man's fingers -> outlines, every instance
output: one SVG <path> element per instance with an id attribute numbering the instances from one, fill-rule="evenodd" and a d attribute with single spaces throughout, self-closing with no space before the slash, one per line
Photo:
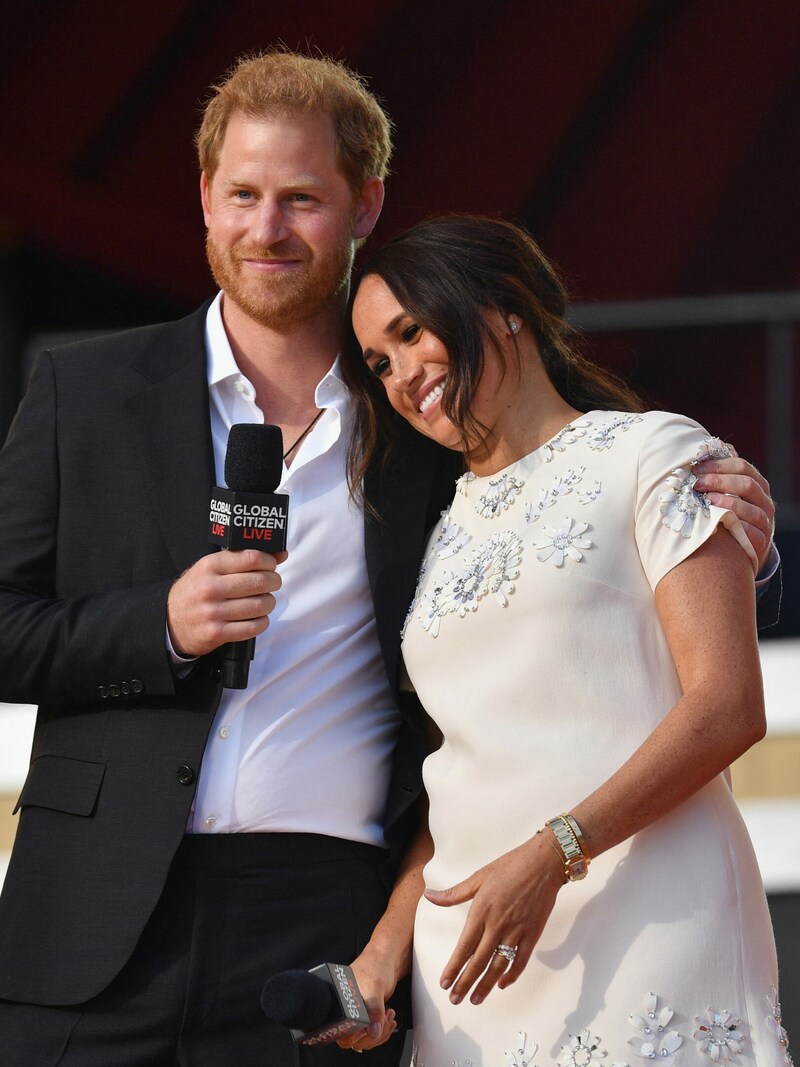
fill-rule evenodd
<path id="1" fill-rule="evenodd" d="M 205 558 L 217 563 L 218 573 L 239 573 L 253 571 L 274 571 L 279 562 L 276 555 L 252 549 L 236 550 L 225 549 L 219 552 L 211 554 Z M 287 553 L 281 553 L 284 559 Z"/>
<path id="2" fill-rule="evenodd" d="M 774 505 L 763 485 L 756 479 L 746 475 L 733 474 L 701 473 L 697 475 L 696 487 L 699 491 L 708 492 L 716 492 L 745 499 L 751 504 L 762 509 L 769 509 L 774 510 Z"/>
<path id="3" fill-rule="evenodd" d="M 388 1009 L 382 1017 L 382 1021 L 377 1032 L 373 1032 L 371 1027 L 360 1031 L 355 1034 L 339 1040 L 337 1044 L 342 1048 L 358 1052 L 366 1051 L 379 1046 L 387 1041 L 397 1029 L 397 1024 L 394 1009 Z M 370 1014 L 372 1019 L 372 1010 Z"/>
<path id="4" fill-rule="evenodd" d="M 709 460 L 698 464 L 693 468 L 701 488 L 708 478 L 708 484 L 704 488 L 712 488 L 731 493 L 748 496 L 755 491 L 755 486 L 762 493 L 764 499 L 770 499 L 768 480 L 751 464 L 739 458 L 724 460 Z M 751 484 L 754 488 L 750 489 Z"/>
<path id="5" fill-rule="evenodd" d="M 768 514 L 761 508 L 741 498 L 715 492 L 707 493 L 710 502 L 716 506 L 730 510 L 745 524 L 755 527 L 765 535 L 771 534 L 772 526 Z"/>
<path id="6" fill-rule="evenodd" d="M 210 554 L 200 559 L 177 580 L 170 591 L 167 604 L 168 627 L 173 646 L 179 654 L 195 656 L 205 654 L 226 643 L 247 640 L 264 632 L 268 625 L 268 616 L 276 607 L 275 593 L 281 588 L 282 579 L 275 569 L 279 561 L 270 554 L 250 549 L 242 551 L 226 550 Z"/>

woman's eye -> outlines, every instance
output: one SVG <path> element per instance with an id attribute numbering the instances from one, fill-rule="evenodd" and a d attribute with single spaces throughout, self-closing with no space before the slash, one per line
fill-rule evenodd
<path id="1" fill-rule="evenodd" d="M 415 323 L 411 323 L 402 330 L 401 335 L 402 341 L 406 343 L 413 341 L 420 331 L 419 325 Z"/>
<path id="2" fill-rule="evenodd" d="M 376 377 L 381 378 L 390 370 L 390 362 L 388 358 L 383 357 L 370 364 L 370 370 Z"/>

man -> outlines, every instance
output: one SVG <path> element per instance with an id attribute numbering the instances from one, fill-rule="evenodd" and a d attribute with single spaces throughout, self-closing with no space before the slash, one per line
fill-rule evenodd
<path id="1" fill-rule="evenodd" d="M 408 435 L 389 466 L 366 480 L 366 517 L 350 501 L 344 474 L 350 410 L 334 363 L 355 245 L 369 234 L 379 214 L 390 148 L 389 121 L 355 75 L 327 60 L 275 53 L 241 62 L 208 103 L 198 138 L 208 258 L 221 294 L 186 319 L 43 353 L 0 461 L 5 518 L 0 538 L 0 698 L 40 704 L 30 772 L 20 799 L 20 824 L 0 907 L 0 1043 L 5 1067 L 149 1067 L 172 1064 L 224 1067 L 298 1062 L 288 1034 L 266 1023 L 258 1004 L 262 983 L 273 971 L 356 957 L 385 905 L 392 868 L 415 824 L 423 743 L 418 706 L 396 688 L 399 635 L 426 535 L 452 491 L 454 457 Z M 288 557 L 211 551 L 207 540 L 209 495 L 222 480 L 228 431 L 233 423 L 265 421 L 283 430 L 291 526 Z M 735 490 L 762 540 L 773 513 L 762 480 L 748 465 L 732 460 L 707 488 Z M 247 690 L 222 692 L 219 667 L 222 644 L 258 637 Z M 349 1063 L 350 1054 L 336 1047 L 299 1053 L 304 1065 Z M 398 1063 L 400 1034 L 364 1063 Z"/>

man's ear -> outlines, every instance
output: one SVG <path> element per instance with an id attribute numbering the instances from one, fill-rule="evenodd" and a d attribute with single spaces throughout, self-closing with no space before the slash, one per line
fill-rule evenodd
<path id="1" fill-rule="evenodd" d="M 201 202 L 206 228 L 209 226 L 210 214 L 210 185 L 205 172 L 202 172 L 200 178 L 200 184 Z"/>
<path id="2" fill-rule="evenodd" d="M 384 197 L 384 184 L 380 178 L 373 176 L 366 181 L 357 200 L 353 235 L 354 239 L 363 239 L 370 234 L 376 223 L 382 208 Z"/>

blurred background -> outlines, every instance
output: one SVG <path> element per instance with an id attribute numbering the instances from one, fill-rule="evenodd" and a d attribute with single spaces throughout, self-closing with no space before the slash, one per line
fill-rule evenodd
<path id="1" fill-rule="evenodd" d="M 364 75 L 396 123 L 396 149 L 384 213 L 365 251 L 428 214 L 456 210 L 501 214 L 526 224 L 562 271 L 574 300 L 572 314 L 596 359 L 627 377 L 656 407 L 684 411 L 730 442 L 769 476 L 778 506 L 776 541 L 783 560 L 784 595 L 780 623 L 761 637 L 770 726 L 766 739 L 734 767 L 735 787 L 759 855 L 778 937 L 785 1025 L 798 1048 L 800 1027 L 800 459 L 798 332 L 800 316 L 800 5 L 794 0 L 503 0 L 470 4 L 432 0 L 284 0 L 163 0 L 145 6 L 138 0 L 30 0 L 0 7 L 0 435 L 4 439 L 36 351 L 53 341 L 180 316 L 214 292 L 206 267 L 193 137 L 209 87 L 242 54 L 278 44 L 341 58 Z M 15 831 L 11 811 L 25 773 L 33 710 L 0 705 L 0 876 Z"/>

